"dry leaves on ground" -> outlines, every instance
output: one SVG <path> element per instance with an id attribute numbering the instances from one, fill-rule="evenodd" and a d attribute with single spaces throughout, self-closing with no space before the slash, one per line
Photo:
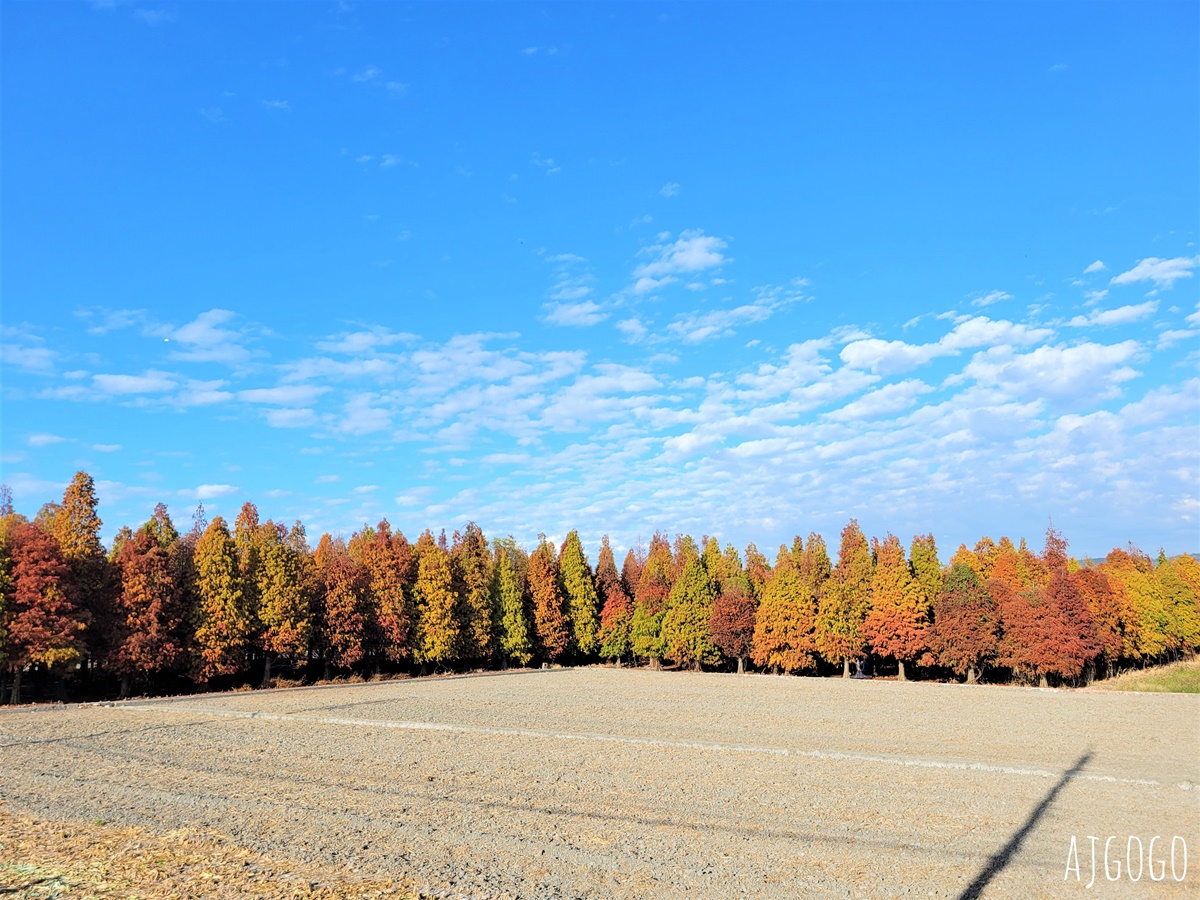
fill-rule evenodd
<path id="1" fill-rule="evenodd" d="M 353 898 L 415 898 L 419 894 L 405 883 L 393 880 L 359 878 L 350 870 L 263 856 L 220 835 L 186 828 L 158 834 L 139 827 L 118 827 L 95 823 L 38 820 L 0 808 L 0 897 L 37 898 L 143 898 L 147 900 L 238 897 L 269 898 L 281 900 L 349 900 Z"/>

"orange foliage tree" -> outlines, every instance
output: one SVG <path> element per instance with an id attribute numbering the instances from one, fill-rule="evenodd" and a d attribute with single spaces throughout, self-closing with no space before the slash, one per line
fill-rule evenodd
<path id="1" fill-rule="evenodd" d="M 926 648 L 929 605 L 921 585 L 913 578 L 900 541 L 890 533 L 883 542 L 874 541 L 876 565 L 871 584 L 871 606 L 863 625 L 863 632 L 876 654 L 895 658 L 898 664 L 899 680 L 906 680 L 905 660 L 915 660 Z"/>

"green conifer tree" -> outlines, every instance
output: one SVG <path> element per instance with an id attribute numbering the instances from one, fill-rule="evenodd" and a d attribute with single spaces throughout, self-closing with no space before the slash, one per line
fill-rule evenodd
<path id="1" fill-rule="evenodd" d="M 195 610 L 195 649 L 194 670 L 200 680 L 206 681 L 215 676 L 237 673 L 244 668 L 251 635 L 251 619 L 246 604 L 240 577 L 236 549 L 224 519 L 219 516 L 213 519 L 197 543 L 195 551 L 196 588 L 198 604 Z"/>
<path id="2" fill-rule="evenodd" d="M 570 650 L 581 657 L 587 657 L 597 649 L 598 617 L 599 605 L 591 568 L 582 547 L 578 532 L 573 529 L 566 537 L 561 550 L 559 564 L 571 630 Z"/>
<path id="3" fill-rule="evenodd" d="M 668 598 L 661 628 L 662 643 L 666 657 L 681 665 L 689 665 L 699 671 L 703 664 L 712 664 L 720 661 L 720 653 L 713 640 L 710 625 L 715 599 L 714 585 L 700 556 L 692 556 L 685 565 Z"/>

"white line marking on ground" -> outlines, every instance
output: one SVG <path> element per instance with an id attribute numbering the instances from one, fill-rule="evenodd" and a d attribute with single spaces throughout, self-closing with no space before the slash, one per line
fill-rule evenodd
<path id="1" fill-rule="evenodd" d="M 1045 769 L 998 765 L 972 761 L 943 760 L 915 757 L 738 744 L 580 732 L 564 732 L 544 730 L 412 721 L 379 720 L 235 711 L 195 706 L 126 703 L 109 707 L 118 710 L 161 712 L 222 718 L 417 731 L 430 731 L 523 737 L 643 746 L 651 746 L 839 761 L 862 762 L 906 767 L 983 772 L 1025 777 L 1060 778 L 1064 773 Z M 1162 786 L 1157 780 L 1124 778 L 1100 774 L 1081 773 L 1072 776 L 1072 780 L 1156 787 Z"/>

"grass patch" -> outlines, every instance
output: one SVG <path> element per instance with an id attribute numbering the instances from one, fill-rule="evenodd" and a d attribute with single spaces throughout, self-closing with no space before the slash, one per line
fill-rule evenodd
<path id="1" fill-rule="evenodd" d="M 1200 693 L 1200 660 L 1190 660 L 1152 668 L 1127 672 L 1114 678 L 1094 683 L 1093 688 L 1105 690 L 1151 692 L 1190 693 Z"/>

